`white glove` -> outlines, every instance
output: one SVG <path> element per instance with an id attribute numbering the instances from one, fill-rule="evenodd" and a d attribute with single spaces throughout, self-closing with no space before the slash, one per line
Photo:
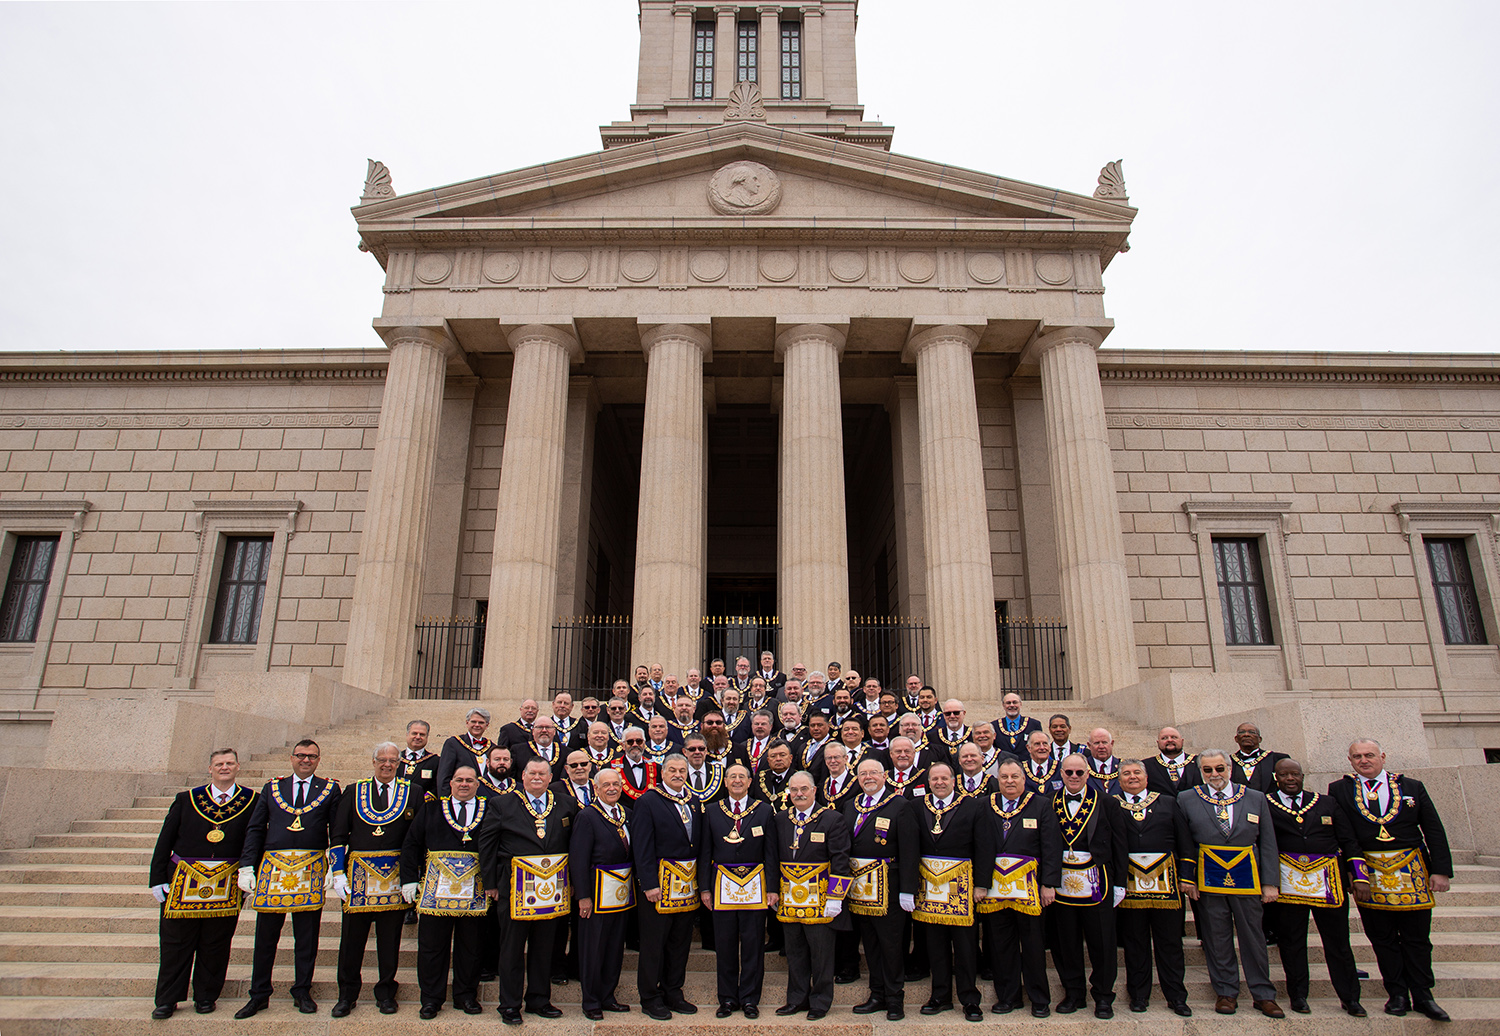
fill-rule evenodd
<path id="1" fill-rule="evenodd" d="M 325 874 L 324 886 L 323 887 L 325 891 L 335 888 L 338 876 L 342 876 L 342 872 L 335 872 L 330 868 Z"/>
<path id="2" fill-rule="evenodd" d="M 419 883 L 409 883 L 402 886 L 401 891 L 403 900 L 409 904 L 416 902 L 419 887 Z"/>
<path id="3" fill-rule="evenodd" d="M 1113 887 L 1113 906 L 1118 907 L 1124 899 L 1126 895 L 1126 889 L 1122 887 Z"/>
<path id="4" fill-rule="evenodd" d="M 914 911 L 915 905 L 915 899 L 914 894 L 904 893 L 900 893 L 898 897 L 900 908 L 904 911 L 909 913 Z"/>
<path id="5" fill-rule="evenodd" d="M 248 895 L 254 893 L 255 889 L 255 872 L 254 868 L 248 867 L 240 867 L 238 873 L 238 885 L 242 892 Z"/>
<path id="6" fill-rule="evenodd" d="M 343 872 L 338 872 L 333 876 L 332 883 L 332 890 L 335 896 L 342 901 L 347 901 L 349 896 L 349 885 L 347 877 Z"/>
<path id="7" fill-rule="evenodd" d="M 842 910 L 842 903 L 840 900 L 830 899 L 825 903 L 824 912 L 824 917 L 829 918 L 835 918 L 839 916 Z"/>
<path id="8" fill-rule="evenodd" d="M 151 887 L 150 891 L 158 903 L 165 903 L 169 888 L 169 884 L 162 884 Z"/>

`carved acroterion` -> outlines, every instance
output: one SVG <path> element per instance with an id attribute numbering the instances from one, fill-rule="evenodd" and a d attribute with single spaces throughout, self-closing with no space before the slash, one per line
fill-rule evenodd
<path id="1" fill-rule="evenodd" d="M 1107 163 L 1101 170 L 1098 177 L 1098 185 L 1093 196 L 1098 199 L 1109 200 L 1128 201 L 1128 197 L 1122 169 L 1123 159 Z"/>
<path id="2" fill-rule="evenodd" d="M 733 87 L 729 96 L 729 104 L 724 115 L 725 121 L 758 120 L 764 121 L 767 117 L 760 88 L 756 83 L 742 80 Z"/>
<path id="3" fill-rule="evenodd" d="M 367 175 L 360 201 L 381 200 L 395 196 L 391 176 L 389 170 L 382 162 L 372 159 L 367 159 Z"/>

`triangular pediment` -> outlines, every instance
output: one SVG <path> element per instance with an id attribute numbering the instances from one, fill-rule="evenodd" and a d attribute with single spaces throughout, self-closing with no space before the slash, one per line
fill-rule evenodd
<path id="1" fill-rule="evenodd" d="M 1087 230 L 1123 239 L 1136 212 L 1130 206 L 824 138 L 746 123 L 726 125 L 608 150 L 358 206 L 353 210 L 368 244 L 375 245 L 384 234 L 459 229 L 627 227 L 637 230 L 721 225 L 770 229 L 887 227 L 930 228 L 947 221 L 961 221 L 967 229 L 986 224 Z M 735 163 L 750 163 L 772 170 L 772 181 L 746 183 L 715 175 Z M 763 205 L 774 187 L 778 195 L 773 208 Z"/>

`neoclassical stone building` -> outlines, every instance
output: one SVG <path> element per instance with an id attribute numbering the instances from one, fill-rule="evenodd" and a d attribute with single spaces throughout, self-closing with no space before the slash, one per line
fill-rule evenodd
<path id="1" fill-rule="evenodd" d="M 1092 195 L 1045 188 L 889 152 L 892 128 L 865 120 L 856 85 L 855 0 L 712 6 L 641 0 L 641 72 L 629 118 L 603 127 L 600 152 L 405 194 L 376 162 L 354 213 L 362 245 L 386 274 L 369 352 L 0 355 L 0 570 L 8 574 L 0 633 L 4 760 L 66 757 L 64 715 L 71 706 L 130 730 L 255 723 L 287 712 L 334 718 L 410 692 L 423 617 L 485 618 L 479 696 L 501 701 L 546 691 L 554 667 L 558 616 L 630 615 L 630 660 L 699 666 L 705 614 L 777 615 L 784 663 L 851 659 L 851 616 L 901 614 L 926 625 L 925 678 L 990 712 L 1016 677 L 1006 618 L 1057 617 L 1067 628 L 1056 655 L 1073 700 L 1144 727 L 1171 720 L 1206 742 L 1251 717 L 1320 766 L 1332 769 L 1353 732 L 1376 732 L 1412 765 L 1481 763 L 1500 742 L 1500 482 L 1500 364 L 1493 355 L 1111 351 L 1103 284 L 1136 219 L 1117 163 L 1106 166 Z"/>

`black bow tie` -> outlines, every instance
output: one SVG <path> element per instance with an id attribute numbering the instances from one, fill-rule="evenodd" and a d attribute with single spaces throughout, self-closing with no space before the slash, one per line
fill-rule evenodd
<path id="1" fill-rule="evenodd" d="M 1082 793 L 1073 794 L 1069 792 L 1066 796 L 1066 800 L 1072 802 L 1081 802 L 1083 795 Z"/>

